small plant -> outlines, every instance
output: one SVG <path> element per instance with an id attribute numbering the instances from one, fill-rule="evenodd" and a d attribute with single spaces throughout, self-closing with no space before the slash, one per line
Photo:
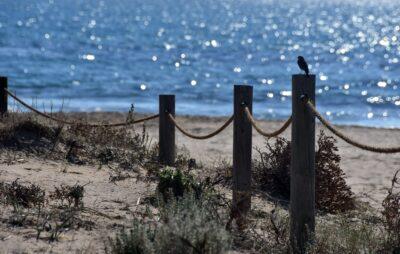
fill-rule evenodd
<path id="1" fill-rule="evenodd" d="M 183 173 L 180 169 L 170 168 L 172 167 L 167 167 L 159 173 L 159 181 L 157 186 L 157 190 L 162 196 L 164 201 L 168 201 L 172 197 L 178 198 L 182 197 L 187 194 L 192 194 L 195 198 L 199 199 L 203 195 L 213 191 L 213 184 L 210 178 L 207 178 L 203 180 L 197 179 L 189 173 Z"/>
<path id="2" fill-rule="evenodd" d="M 126 123 L 130 123 L 134 122 L 134 118 L 135 108 L 133 104 L 131 104 L 131 106 L 128 112 L 126 119 Z"/>
<path id="3" fill-rule="evenodd" d="M 382 213 L 385 227 L 389 235 L 389 239 L 388 239 L 391 243 L 391 245 L 394 245 L 397 252 L 393 251 L 394 254 L 400 252 L 400 180 L 399 173 L 400 175 L 400 170 L 398 170 L 393 177 L 391 186 L 388 190 L 388 194 L 382 203 L 383 209 Z"/>
<path id="4" fill-rule="evenodd" d="M 193 183 L 193 179 L 191 175 L 182 174 L 184 173 L 180 170 L 169 167 L 167 167 L 159 173 L 159 181 L 157 187 L 158 192 L 161 193 L 165 201 L 170 198 L 171 194 L 175 197 L 181 197 L 190 190 Z"/>
<path id="5" fill-rule="evenodd" d="M 355 206 L 354 201 L 353 194 L 350 187 L 346 183 L 345 178 L 345 174 L 340 166 L 341 157 L 338 154 L 338 149 L 336 145 L 336 140 L 332 137 L 326 136 L 322 130 L 317 142 L 318 146 L 316 153 L 315 164 L 316 162 L 316 205 L 318 209 L 324 212 L 336 213 L 348 211 L 354 209 Z"/>
<path id="6" fill-rule="evenodd" d="M 290 163 L 291 157 L 290 142 L 283 138 L 277 138 L 275 143 L 272 145 L 269 141 L 265 143 L 267 151 L 265 153 L 258 148 L 258 152 L 260 156 L 259 160 L 255 161 L 255 176 L 254 180 L 262 190 L 271 192 L 270 193 L 274 196 L 281 198 L 289 199 L 290 195 Z"/>
<path id="7" fill-rule="evenodd" d="M 84 190 L 84 186 L 77 184 L 76 185 L 70 186 L 62 185 L 59 187 L 55 187 L 55 191 L 54 192 L 50 194 L 50 198 L 57 201 L 61 202 L 61 206 L 67 205 L 69 207 L 73 207 L 78 208 L 83 207 L 83 202 Z"/>
<path id="8" fill-rule="evenodd" d="M 84 223 L 79 217 L 81 210 L 82 212 L 83 206 L 84 186 L 76 184 L 72 186 L 61 185 L 60 187 L 55 187 L 55 191 L 49 194 L 50 199 L 58 203 L 58 206 L 55 206 L 50 209 L 44 210 L 39 214 L 38 214 L 36 223 L 37 239 L 39 239 L 42 232 L 47 230 L 49 241 L 58 241 L 61 234 L 71 228 L 79 228 Z"/>
<path id="9" fill-rule="evenodd" d="M 4 182 L 0 183 L 0 197 L 3 203 L 7 205 L 11 205 L 16 213 L 18 211 L 22 208 L 31 208 L 37 206 L 42 206 L 45 201 L 45 191 L 38 186 L 33 184 L 29 185 L 30 186 L 25 186 L 19 183 L 19 179 L 18 178 L 10 184 Z"/>
<path id="10" fill-rule="evenodd" d="M 232 174 L 233 168 L 232 164 L 225 160 L 221 160 L 223 161 L 219 161 L 212 169 L 213 175 L 214 175 L 215 183 L 219 183 L 227 187 L 231 187 L 232 185 Z"/>
<path id="11" fill-rule="evenodd" d="M 316 206 L 320 211 L 332 213 L 338 213 L 354 209 L 354 198 L 350 188 L 345 181 L 345 175 L 343 171 L 340 167 L 340 157 L 337 153 L 338 149 L 336 145 L 336 140 L 332 137 L 326 136 L 322 130 L 318 139 L 315 159 L 316 167 Z M 267 151 L 264 152 L 259 149 L 260 158 L 254 162 L 255 168 L 254 180 L 259 188 L 270 193 L 274 196 L 284 199 L 289 200 L 290 196 L 290 178 L 291 142 L 283 138 L 278 138 L 274 144 L 270 144 L 269 140 L 266 144 Z"/>

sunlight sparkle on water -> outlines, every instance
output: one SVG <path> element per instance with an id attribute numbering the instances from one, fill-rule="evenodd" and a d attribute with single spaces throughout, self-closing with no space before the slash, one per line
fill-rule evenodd
<path id="1" fill-rule="evenodd" d="M 88 61 L 94 61 L 95 59 L 95 55 L 89 54 L 85 55 L 83 55 L 83 59 L 87 60 Z"/>
<path id="2" fill-rule="evenodd" d="M 389 123 L 399 127 L 400 47 L 400 1 L 363 1 L 361 6 L 357 0 L 321 1 L 309 8 L 304 8 L 302 2 L 294 2 L 289 5 L 284 1 L 242 1 L 220 0 L 186 1 L 180 0 L 149 1 L 144 4 L 133 4 L 128 1 L 119 1 L 117 5 L 110 1 L 77 1 L 71 4 L 66 1 L 18 1 L 18 5 L 4 5 L 4 20 L 0 24 L 0 43 L 6 49 L 1 52 L 0 70 L 4 73 L 14 72 L 15 88 L 22 96 L 29 97 L 32 93 L 58 100 L 65 97 L 75 100 L 80 103 L 79 109 L 94 110 L 100 103 L 103 110 L 125 110 L 122 105 L 129 105 L 133 100 L 140 107 L 157 112 L 156 105 L 150 107 L 159 93 L 179 94 L 181 103 L 191 104 L 189 108 L 202 106 L 202 114 L 228 115 L 230 107 L 233 84 L 246 84 L 254 86 L 254 105 L 261 110 L 255 112 L 260 117 L 286 118 L 290 115 L 291 75 L 300 73 L 296 61 L 297 55 L 303 55 L 309 64 L 310 72 L 317 75 L 316 90 L 319 109 L 335 123 L 385 126 Z M 126 91 L 130 89 L 133 83 L 136 90 L 141 91 L 140 98 L 133 99 Z M 85 94 L 93 100 L 79 99 L 80 94 Z M 218 107 L 209 107 L 214 102 L 219 103 Z M 107 100 L 106 105 L 97 98 Z M 268 114 L 268 109 L 273 109 L 273 114 Z"/>
<path id="3" fill-rule="evenodd" d="M 237 73 L 239 73 L 243 70 L 239 67 L 234 67 L 233 71 Z"/>
<path id="4" fill-rule="evenodd" d="M 387 84 L 385 81 L 381 81 L 377 83 L 377 86 L 383 88 L 384 88 L 388 85 Z"/>

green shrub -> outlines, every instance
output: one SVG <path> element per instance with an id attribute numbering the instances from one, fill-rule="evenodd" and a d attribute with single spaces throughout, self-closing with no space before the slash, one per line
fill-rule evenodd
<path id="1" fill-rule="evenodd" d="M 182 173 L 181 170 L 169 167 L 164 168 L 159 174 L 159 181 L 157 187 L 157 189 L 162 195 L 165 201 L 171 196 L 171 194 L 175 197 L 182 197 L 185 193 L 189 191 L 192 181 L 191 177 Z"/>
<path id="2" fill-rule="evenodd" d="M 164 201 L 168 201 L 172 196 L 176 198 L 182 197 L 186 194 L 190 193 L 194 195 L 198 199 L 204 194 L 208 192 L 212 191 L 212 184 L 209 177 L 204 180 L 196 179 L 193 175 L 188 172 L 183 174 L 182 170 L 169 167 L 165 167 L 167 168 L 162 169 L 158 176 L 158 181 L 157 190 L 163 197 Z"/>

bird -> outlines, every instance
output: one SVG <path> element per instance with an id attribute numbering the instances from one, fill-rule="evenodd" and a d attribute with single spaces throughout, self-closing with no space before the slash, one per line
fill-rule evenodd
<path id="1" fill-rule="evenodd" d="M 298 57 L 297 63 L 300 69 L 304 71 L 305 71 L 307 77 L 308 75 L 309 77 L 309 70 L 308 65 L 304 58 L 305 57 L 299 56 Z"/>

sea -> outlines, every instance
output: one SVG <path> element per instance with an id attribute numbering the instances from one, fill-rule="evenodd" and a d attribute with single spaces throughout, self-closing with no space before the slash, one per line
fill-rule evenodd
<path id="1" fill-rule="evenodd" d="M 316 75 L 316 101 L 318 109 L 327 118 L 336 124 L 394 128 L 400 128 L 400 1 L 370 0 L 280 0 L 27 0 L 0 0 L 0 75 L 8 77 L 10 90 L 29 103 L 44 111 L 128 111 L 132 104 L 137 112 L 154 113 L 158 111 L 158 95 L 163 94 L 176 94 L 176 113 L 192 115 L 227 116 L 233 113 L 233 86 L 246 84 L 254 87 L 254 115 L 261 119 L 286 119 L 291 113 L 291 85 L 292 75 L 301 73 L 296 62 L 299 55 L 304 56 L 309 65 L 311 73 Z M 10 99 L 10 107 L 14 110 L 22 110 L 18 104 Z"/>

